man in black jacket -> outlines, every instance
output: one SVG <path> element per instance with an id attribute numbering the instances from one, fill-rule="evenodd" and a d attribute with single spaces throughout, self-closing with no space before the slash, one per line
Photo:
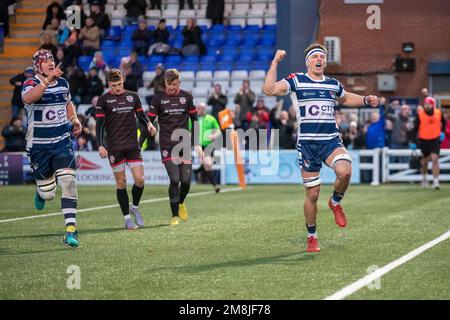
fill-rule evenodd
<path id="1" fill-rule="evenodd" d="M 23 84 L 25 80 L 34 76 L 34 70 L 32 67 L 28 67 L 24 72 L 16 75 L 9 80 L 10 84 L 14 86 L 14 90 L 13 95 L 11 102 L 12 106 L 12 116 L 15 117 L 19 117 L 20 111 L 24 106 L 21 95 L 22 87 Z"/>
<path id="2" fill-rule="evenodd" d="M 145 16 L 147 5 L 147 4 L 146 0 L 128 0 L 126 4 L 124 6 L 127 11 L 126 15 L 129 20 L 129 22 L 132 22 L 137 20 L 139 16 Z"/>
<path id="3" fill-rule="evenodd" d="M 13 117 L 9 125 L 4 127 L 2 131 L 2 134 L 5 139 L 5 146 L 2 152 L 14 152 L 25 151 L 26 143 L 25 137 L 26 135 L 26 130 L 22 124 L 22 120 L 18 117 Z"/>
<path id="4" fill-rule="evenodd" d="M 0 23 L 3 23 L 4 35 L 5 38 L 8 37 L 9 33 L 9 20 L 8 7 L 16 2 L 15 0 L 4 0 L 0 1 Z"/>

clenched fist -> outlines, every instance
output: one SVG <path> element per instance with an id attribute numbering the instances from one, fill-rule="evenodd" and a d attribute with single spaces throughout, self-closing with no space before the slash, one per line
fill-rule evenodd
<path id="1" fill-rule="evenodd" d="M 278 63 L 282 61 L 286 55 L 286 51 L 284 50 L 277 50 L 275 56 L 273 60 L 273 62 L 278 64 Z"/>

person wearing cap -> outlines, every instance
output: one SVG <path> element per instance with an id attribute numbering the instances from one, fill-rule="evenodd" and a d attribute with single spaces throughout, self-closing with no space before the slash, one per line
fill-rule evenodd
<path id="1" fill-rule="evenodd" d="M 11 101 L 12 109 L 12 117 L 19 117 L 21 109 L 25 108 L 24 107 L 24 106 L 21 95 L 22 87 L 23 83 L 28 79 L 34 76 L 34 70 L 32 66 L 26 68 L 24 72 L 16 75 L 9 80 L 9 82 L 14 88 L 13 96 Z"/>
<path id="2" fill-rule="evenodd" d="M 441 110 L 436 107 L 436 101 L 433 97 L 429 96 L 424 99 L 424 106 L 418 108 L 417 114 L 414 123 L 412 138 L 411 149 L 415 150 L 418 145 L 422 153 L 422 158 L 421 162 L 422 166 L 422 181 L 421 183 L 422 187 L 428 187 L 428 179 L 427 177 L 429 160 L 431 160 L 432 164 L 432 171 L 433 181 L 432 188 L 437 190 L 440 188 L 439 183 L 439 177 L 440 169 L 439 165 L 440 143 L 445 139 L 445 133 L 444 135 L 446 125 L 444 117 Z"/>
<path id="3" fill-rule="evenodd" d="M 316 222 L 318 211 L 318 201 L 321 181 L 320 172 L 323 163 L 330 167 L 336 174 L 333 193 L 328 202 L 329 207 L 333 213 L 337 225 L 342 228 L 348 225 L 341 201 L 348 188 L 352 171 L 351 163 L 352 159 L 344 146 L 340 137 L 335 117 L 336 102 L 349 107 L 360 107 L 367 106 L 376 107 L 380 104 L 378 97 L 374 95 L 363 96 L 345 91 L 343 86 L 338 80 L 324 75 L 327 64 L 327 50 L 322 44 L 311 44 L 304 52 L 305 62 L 307 73 L 293 73 L 284 79 L 276 82 L 277 68 L 286 55 L 285 50 L 277 50 L 275 56 L 267 73 L 263 89 L 265 95 L 274 96 L 290 95 L 297 114 L 298 132 L 297 148 L 299 156 L 299 163 L 305 191 L 304 211 L 307 231 L 307 252 L 316 252 L 320 251 L 317 238 L 316 227 Z"/>
<path id="4" fill-rule="evenodd" d="M 101 33 L 103 37 L 106 31 L 109 27 L 110 27 L 111 23 L 108 15 L 105 13 L 99 0 L 95 0 L 90 3 L 90 15 L 94 21 L 96 26 L 100 29 Z"/>
<path id="5" fill-rule="evenodd" d="M 64 216 L 66 230 L 63 243 L 72 247 L 78 247 L 79 243 L 76 225 L 76 218 L 78 198 L 76 175 L 76 164 L 71 133 L 76 137 L 82 132 L 82 125 L 77 116 L 75 106 L 72 104 L 68 81 L 62 77 L 63 73 L 59 65 L 55 67 L 54 58 L 50 51 L 40 49 L 33 55 L 32 60 L 36 75 L 23 82 L 22 97 L 27 113 L 28 130 L 26 138 L 27 142 L 26 148 L 36 185 L 34 203 L 36 210 L 43 210 L 46 202 L 54 199 L 56 195 L 57 181 L 61 189 L 61 208 Z"/>

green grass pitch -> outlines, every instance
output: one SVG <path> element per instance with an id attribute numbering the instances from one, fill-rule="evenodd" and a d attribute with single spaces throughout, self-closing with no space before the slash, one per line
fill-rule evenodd
<path id="1" fill-rule="evenodd" d="M 0 223 L 0 299 L 278 299 L 322 299 L 366 275 L 368 267 L 375 265 L 381 267 L 442 234 L 450 229 L 450 185 L 443 185 L 439 191 L 421 189 L 418 185 L 398 184 L 375 187 L 352 185 L 343 200 L 349 222 L 345 229 L 338 229 L 326 202 L 332 191 L 331 186 L 323 186 L 319 203 L 318 233 L 321 253 L 305 253 L 306 238 L 302 206 L 304 197 L 303 186 L 249 186 L 248 190 L 188 197 L 186 203 L 190 217 L 189 221 L 176 227 L 169 227 L 170 212 L 168 200 L 145 203 L 140 206 L 146 222 L 146 227 L 136 231 L 123 230 L 123 219 L 118 207 L 78 213 L 78 223 L 81 245 L 75 250 L 60 244 L 64 229 L 62 215 Z M 382 277 L 379 289 L 362 288 L 347 299 L 450 299 L 450 241 L 446 240 Z M 59 212 L 59 192 L 55 201 L 48 202 L 43 214 L 33 210 L 34 186 L 9 186 L 0 188 L 0 220 Z M 79 209 L 116 204 L 115 187 L 79 187 Z M 67 288 L 67 268 L 71 265 L 79 266 L 81 274 L 79 290 Z M 167 197 L 167 187 L 146 186 L 142 200 Z M 193 185 L 191 194 L 212 190 L 207 186 Z"/>

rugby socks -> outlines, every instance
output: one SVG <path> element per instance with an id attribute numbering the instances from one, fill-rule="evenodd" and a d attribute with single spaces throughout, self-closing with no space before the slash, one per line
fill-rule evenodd
<path id="1" fill-rule="evenodd" d="M 335 191 L 333 191 L 332 201 L 331 201 L 333 206 L 341 204 L 340 203 L 340 202 L 344 196 L 344 193 L 340 193 Z"/>
<path id="2" fill-rule="evenodd" d="M 144 189 L 144 185 L 143 187 L 139 187 L 134 184 L 132 188 L 132 192 L 133 204 L 132 208 L 135 209 L 137 209 L 139 205 L 140 200 Z"/>
<path id="3" fill-rule="evenodd" d="M 205 173 L 207 177 L 211 184 L 212 184 L 215 188 L 216 184 L 213 172 L 211 171 L 206 171 L 205 169 Z"/>
<path id="4" fill-rule="evenodd" d="M 173 217 L 178 216 L 179 205 L 179 201 L 175 200 L 173 202 L 171 198 L 170 200 L 170 204 L 172 215 Z"/>
<path id="5" fill-rule="evenodd" d="M 190 186 L 190 182 L 186 183 L 181 183 L 180 188 L 180 194 L 179 203 L 183 204 L 185 199 L 186 199 L 188 192 L 189 194 Z"/>
<path id="6" fill-rule="evenodd" d="M 117 189 L 117 199 L 121 208 L 122 213 L 124 217 L 128 215 L 129 217 L 129 200 L 128 196 L 127 191 L 126 189 Z"/>
<path id="7" fill-rule="evenodd" d="M 306 224 L 306 226 L 308 233 L 308 237 L 309 237 L 313 236 L 311 237 L 317 238 L 316 225 L 317 224 L 310 225 Z"/>
<path id="8" fill-rule="evenodd" d="M 65 221 L 65 223 L 66 227 L 71 226 L 75 226 L 76 222 L 77 200 L 73 199 L 63 198 L 61 198 L 61 206 Z"/>

